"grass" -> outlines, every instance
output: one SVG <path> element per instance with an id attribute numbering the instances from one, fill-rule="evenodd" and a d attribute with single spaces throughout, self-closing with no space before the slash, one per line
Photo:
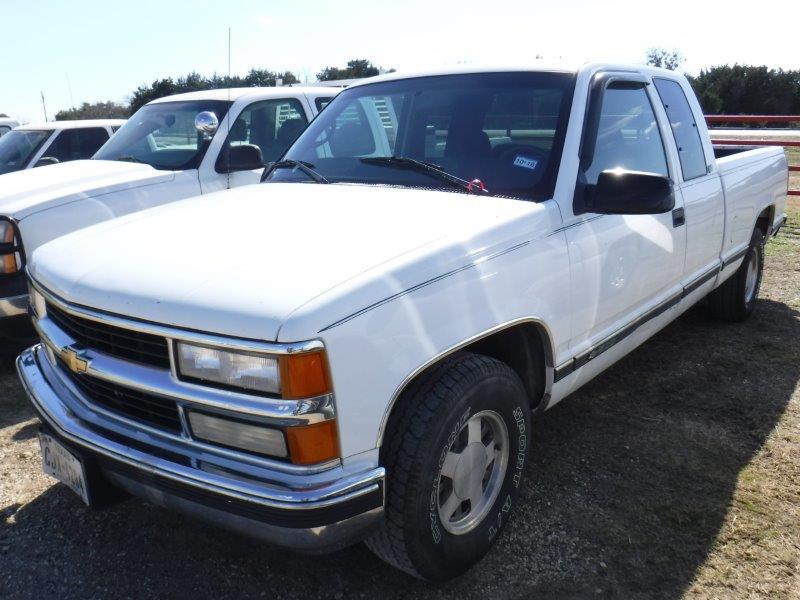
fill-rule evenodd
<path id="1" fill-rule="evenodd" d="M 800 433 L 800 395 L 795 381 L 792 397 L 774 428 L 752 460 L 739 474 L 728 513 L 706 561 L 699 570 L 686 596 L 709 598 L 800 598 Z M 787 208 L 789 221 L 778 236 L 766 245 L 768 265 L 761 298 L 777 300 L 796 310 L 800 308 L 800 198 L 791 198 Z M 800 365 L 800 342 L 787 345 L 780 345 L 762 353 L 767 369 L 769 364 Z M 791 161 L 800 165 L 800 149 L 793 149 Z M 800 178 L 795 175 L 794 189 L 800 189 Z M 794 312 L 795 325 L 799 313 Z"/>

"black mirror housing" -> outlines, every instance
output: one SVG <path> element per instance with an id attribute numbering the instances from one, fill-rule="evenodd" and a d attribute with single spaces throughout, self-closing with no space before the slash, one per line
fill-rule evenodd
<path id="1" fill-rule="evenodd" d="M 218 172 L 232 172 L 248 170 L 264 169 L 264 164 L 261 150 L 258 146 L 251 144 L 242 144 L 228 147 L 219 155 Z"/>
<path id="2" fill-rule="evenodd" d="M 585 187 L 586 200 L 585 205 L 588 211 L 604 214 L 659 214 L 671 211 L 676 206 L 672 184 L 668 178 L 658 174 L 615 169 L 604 171 L 600 174 L 596 185 Z"/>

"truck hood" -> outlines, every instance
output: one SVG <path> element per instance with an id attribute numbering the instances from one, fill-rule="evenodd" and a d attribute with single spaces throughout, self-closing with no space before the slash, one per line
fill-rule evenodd
<path id="1" fill-rule="evenodd" d="M 36 212 L 73 201 L 174 179 L 174 173 L 167 171 L 159 171 L 148 165 L 115 161 L 81 160 L 20 171 L 0 176 L 0 215 L 10 216 L 20 220 Z"/>
<path id="2" fill-rule="evenodd" d="M 340 184 L 329 185 L 276 183 L 249 186 L 181 201 L 97 225 L 57 239 L 35 250 L 29 270 L 36 281 L 67 301 L 113 313 L 163 324 L 225 335 L 264 340 L 278 340 L 281 325 L 298 308 L 312 301 L 324 307 L 324 296 L 348 281 L 386 281 L 386 290 L 401 283 L 392 278 L 392 265 L 449 249 L 452 261 L 462 261 L 476 244 L 463 242 L 498 223 L 519 222 L 519 216 L 537 207 L 532 203 L 446 192 Z M 325 319 L 340 317 L 337 313 L 352 307 L 329 307 Z M 364 285 L 378 297 L 385 289 Z M 428 277 L 426 273 L 416 270 L 413 277 Z M 447 268 L 441 260 L 432 269 Z M 369 301 L 362 293 L 358 302 Z"/>

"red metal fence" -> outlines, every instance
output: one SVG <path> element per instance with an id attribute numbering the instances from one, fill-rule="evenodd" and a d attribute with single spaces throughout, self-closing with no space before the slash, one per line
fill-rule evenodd
<path id="1" fill-rule="evenodd" d="M 706 115 L 706 120 L 709 125 L 730 124 L 766 124 L 771 123 L 788 124 L 800 124 L 800 115 Z M 722 139 L 714 136 L 712 140 L 714 144 L 733 145 L 800 147 L 800 137 L 793 140 L 773 138 L 771 135 L 769 139 Z M 741 130 L 756 137 L 764 131 L 777 133 L 781 130 L 749 128 Z M 800 165 L 789 165 L 789 172 L 800 172 Z M 793 196 L 800 196 L 800 189 L 790 189 L 788 193 Z"/>

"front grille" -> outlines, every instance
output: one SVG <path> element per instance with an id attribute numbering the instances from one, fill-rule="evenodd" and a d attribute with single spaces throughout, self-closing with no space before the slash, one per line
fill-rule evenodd
<path id="1" fill-rule="evenodd" d="M 47 316 L 63 331 L 84 347 L 94 349 L 115 357 L 161 368 L 170 369 L 170 363 L 167 342 L 165 338 L 105 324 L 69 314 L 48 301 L 47 306 Z"/>
<path id="2" fill-rule="evenodd" d="M 181 432 L 181 425 L 178 408 L 175 401 L 122 386 L 90 376 L 72 373 L 59 359 L 60 366 L 77 388 L 88 400 L 109 410 L 149 425 L 175 432 Z"/>

